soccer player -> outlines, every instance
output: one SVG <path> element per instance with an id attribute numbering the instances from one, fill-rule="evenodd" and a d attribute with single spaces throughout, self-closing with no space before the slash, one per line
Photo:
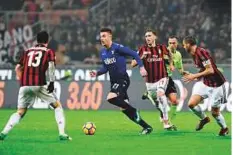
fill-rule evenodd
<path id="1" fill-rule="evenodd" d="M 130 84 L 130 80 L 128 75 L 126 71 L 126 56 L 130 56 L 135 58 L 140 68 L 140 72 L 143 77 L 147 76 L 147 72 L 144 67 L 141 60 L 140 59 L 136 52 L 120 44 L 118 44 L 112 41 L 112 30 L 108 28 L 102 28 L 100 31 L 100 38 L 101 44 L 103 47 L 100 52 L 100 57 L 102 61 L 103 65 L 101 69 L 96 72 L 97 71 L 91 71 L 90 74 L 91 77 L 95 77 L 106 73 L 109 72 L 111 85 L 111 89 L 107 97 L 108 102 L 112 104 L 121 108 L 123 113 L 130 119 L 141 126 L 143 128 L 141 132 L 141 134 L 148 134 L 152 132 L 152 127 L 145 122 L 140 116 L 138 110 L 133 107 L 129 104 L 129 98 L 127 94 L 127 90 Z"/>
<path id="2" fill-rule="evenodd" d="M 36 97 L 41 98 L 41 99 L 49 102 L 51 107 L 55 109 L 55 118 L 58 126 L 59 134 L 59 140 L 71 140 L 71 137 L 66 134 L 64 130 L 65 130 L 65 120 L 63 110 L 61 104 L 57 99 L 57 98 L 53 92 L 54 91 L 55 71 L 55 54 L 52 50 L 47 48 L 49 37 L 48 33 L 46 31 L 42 31 L 37 34 L 37 45 L 26 50 L 23 54 L 15 68 L 17 75 L 21 76 L 20 81 L 21 86 L 20 87 L 18 97 L 18 109 L 16 113 L 12 114 L 6 125 L 0 134 L 0 140 L 4 140 L 8 134 L 13 128 L 17 124 L 18 124 L 25 115 L 29 106 L 35 102 Z M 46 85 L 46 78 L 45 74 L 47 70 L 48 72 L 49 86 Z"/>
<path id="3" fill-rule="evenodd" d="M 174 81 L 173 82 L 172 76 L 172 72 L 170 69 L 169 65 L 169 61 L 166 57 L 166 61 L 165 61 L 168 74 L 169 78 L 169 80 L 167 88 L 165 93 L 169 100 L 170 100 L 171 104 L 170 108 L 171 119 L 173 119 L 176 115 L 176 110 L 178 103 L 179 105 L 177 98 L 177 92 Z M 175 68 L 178 69 L 179 73 L 182 75 L 183 75 L 188 72 L 183 70 L 182 56 L 180 52 L 177 50 L 178 44 L 178 38 L 175 36 L 170 36 L 168 40 L 168 47 L 170 54 L 172 57 L 173 63 Z M 156 96 L 151 96 L 147 91 L 143 94 L 142 99 L 149 99 L 152 103 L 154 99 L 155 98 L 156 100 Z M 153 100 L 151 100 L 152 98 Z M 161 116 L 162 118 L 162 115 Z"/>
<path id="4" fill-rule="evenodd" d="M 140 47 L 138 52 L 139 52 L 140 57 L 143 61 L 145 67 L 148 73 L 148 75 L 146 81 L 146 87 L 149 95 L 147 95 L 151 102 L 155 105 L 156 105 L 159 110 L 161 114 L 160 114 L 163 120 L 164 128 L 164 129 L 169 130 L 176 130 L 176 127 L 169 122 L 168 113 L 168 104 L 166 96 L 166 92 L 169 81 L 167 69 L 165 66 L 166 57 L 168 56 L 169 60 L 169 68 L 170 68 L 172 72 L 174 69 L 172 57 L 169 52 L 166 46 L 160 44 L 156 44 L 156 32 L 150 29 L 147 29 L 145 35 L 146 44 Z M 137 62 L 134 60 L 132 60 L 131 65 L 132 67 L 137 65 Z"/>
<path id="5" fill-rule="evenodd" d="M 184 75 L 183 79 L 185 82 L 189 82 L 198 79 L 201 81 L 197 83 L 198 86 L 194 88 L 191 96 L 188 103 L 189 108 L 200 118 L 200 121 L 196 128 L 196 132 L 202 129 L 206 124 L 210 122 L 210 118 L 204 113 L 199 105 L 200 102 L 204 99 L 208 97 L 210 98 L 212 108 L 211 109 L 212 115 L 215 119 L 217 123 L 221 128 L 220 133 L 219 131 L 219 136 L 224 136 L 228 134 L 228 129 L 224 118 L 220 111 L 220 105 L 227 102 L 226 98 L 225 79 L 221 72 L 217 69 L 217 67 L 209 53 L 206 49 L 201 48 L 197 46 L 196 40 L 193 36 L 188 36 L 183 39 L 183 46 L 188 53 L 192 55 L 194 62 L 195 66 L 199 68 L 201 68 L 200 69 L 199 73 L 192 74 L 188 74 Z"/>

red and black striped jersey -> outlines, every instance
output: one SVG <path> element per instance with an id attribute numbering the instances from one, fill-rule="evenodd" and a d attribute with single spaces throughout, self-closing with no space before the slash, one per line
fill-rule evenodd
<path id="1" fill-rule="evenodd" d="M 150 47 L 146 45 L 139 47 L 139 55 L 142 59 L 144 66 L 148 73 L 148 75 L 146 81 L 146 82 L 150 83 L 154 83 L 165 77 L 169 77 L 168 76 L 167 70 L 165 64 L 164 55 L 169 55 L 169 52 L 166 46 L 164 45 L 158 44 L 157 43 L 155 47 Z"/>
<path id="2" fill-rule="evenodd" d="M 207 75 L 203 77 L 204 83 L 206 85 L 210 87 L 218 87 L 220 86 L 226 81 L 224 77 L 220 71 L 218 70 L 216 65 L 213 60 L 208 51 L 202 48 L 198 47 L 197 47 L 196 51 L 193 57 L 194 63 L 196 67 L 200 68 L 200 72 L 204 71 L 206 65 L 211 65 L 215 73 Z"/>
<path id="3" fill-rule="evenodd" d="M 55 52 L 50 49 L 49 49 L 43 45 L 39 44 L 35 46 L 34 46 L 23 52 L 22 57 L 21 55 L 19 63 L 22 67 L 22 76 L 20 80 L 21 86 L 39 86 L 46 85 L 46 71 L 48 67 L 48 63 L 51 61 L 55 62 Z"/>

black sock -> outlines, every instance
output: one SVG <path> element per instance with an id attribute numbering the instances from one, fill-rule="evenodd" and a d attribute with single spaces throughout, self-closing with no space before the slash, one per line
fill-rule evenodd
<path id="1" fill-rule="evenodd" d="M 141 127 L 145 128 L 152 127 L 146 123 L 140 116 L 136 109 L 132 107 L 133 108 L 126 109 L 121 111 L 127 116 L 127 117 L 133 121 L 141 126 Z"/>

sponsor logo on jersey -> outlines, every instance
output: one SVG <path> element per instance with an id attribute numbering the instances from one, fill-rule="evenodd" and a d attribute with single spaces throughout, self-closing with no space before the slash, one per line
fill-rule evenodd
<path id="1" fill-rule="evenodd" d="M 112 64 L 116 62 L 116 58 L 114 57 L 112 58 L 108 58 L 104 59 L 104 63 L 107 65 Z"/>
<path id="2" fill-rule="evenodd" d="M 147 58 L 147 62 L 153 62 L 162 61 L 162 58 L 153 57 L 151 58 Z"/>

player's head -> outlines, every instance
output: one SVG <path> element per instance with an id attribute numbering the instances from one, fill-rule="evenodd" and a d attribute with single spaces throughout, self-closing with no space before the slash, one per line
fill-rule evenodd
<path id="1" fill-rule="evenodd" d="M 168 40 L 168 44 L 169 48 L 174 49 L 176 50 L 178 46 L 178 37 L 174 36 L 169 36 Z"/>
<path id="2" fill-rule="evenodd" d="M 192 47 L 196 45 L 197 44 L 196 39 L 195 37 L 191 36 L 186 36 L 183 40 L 183 45 L 184 49 L 188 52 L 191 53 L 191 51 Z"/>
<path id="3" fill-rule="evenodd" d="M 46 31 L 42 31 L 38 33 L 37 36 L 37 43 L 42 44 L 48 44 L 49 39 L 49 35 Z"/>
<path id="4" fill-rule="evenodd" d="M 155 44 L 156 38 L 157 38 L 156 33 L 155 31 L 151 29 L 147 29 L 145 33 L 145 38 L 146 44 L 149 46 L 153 46 L 151 45 Z"/>
<path id="5" fill-rule="evenodd" d="M 100 31 L 100 37 L 101 45 L 107 47 L 109 47 L 111 45 L 112 39 L 112 30 L 109 28 L 102 28 Z"/>

